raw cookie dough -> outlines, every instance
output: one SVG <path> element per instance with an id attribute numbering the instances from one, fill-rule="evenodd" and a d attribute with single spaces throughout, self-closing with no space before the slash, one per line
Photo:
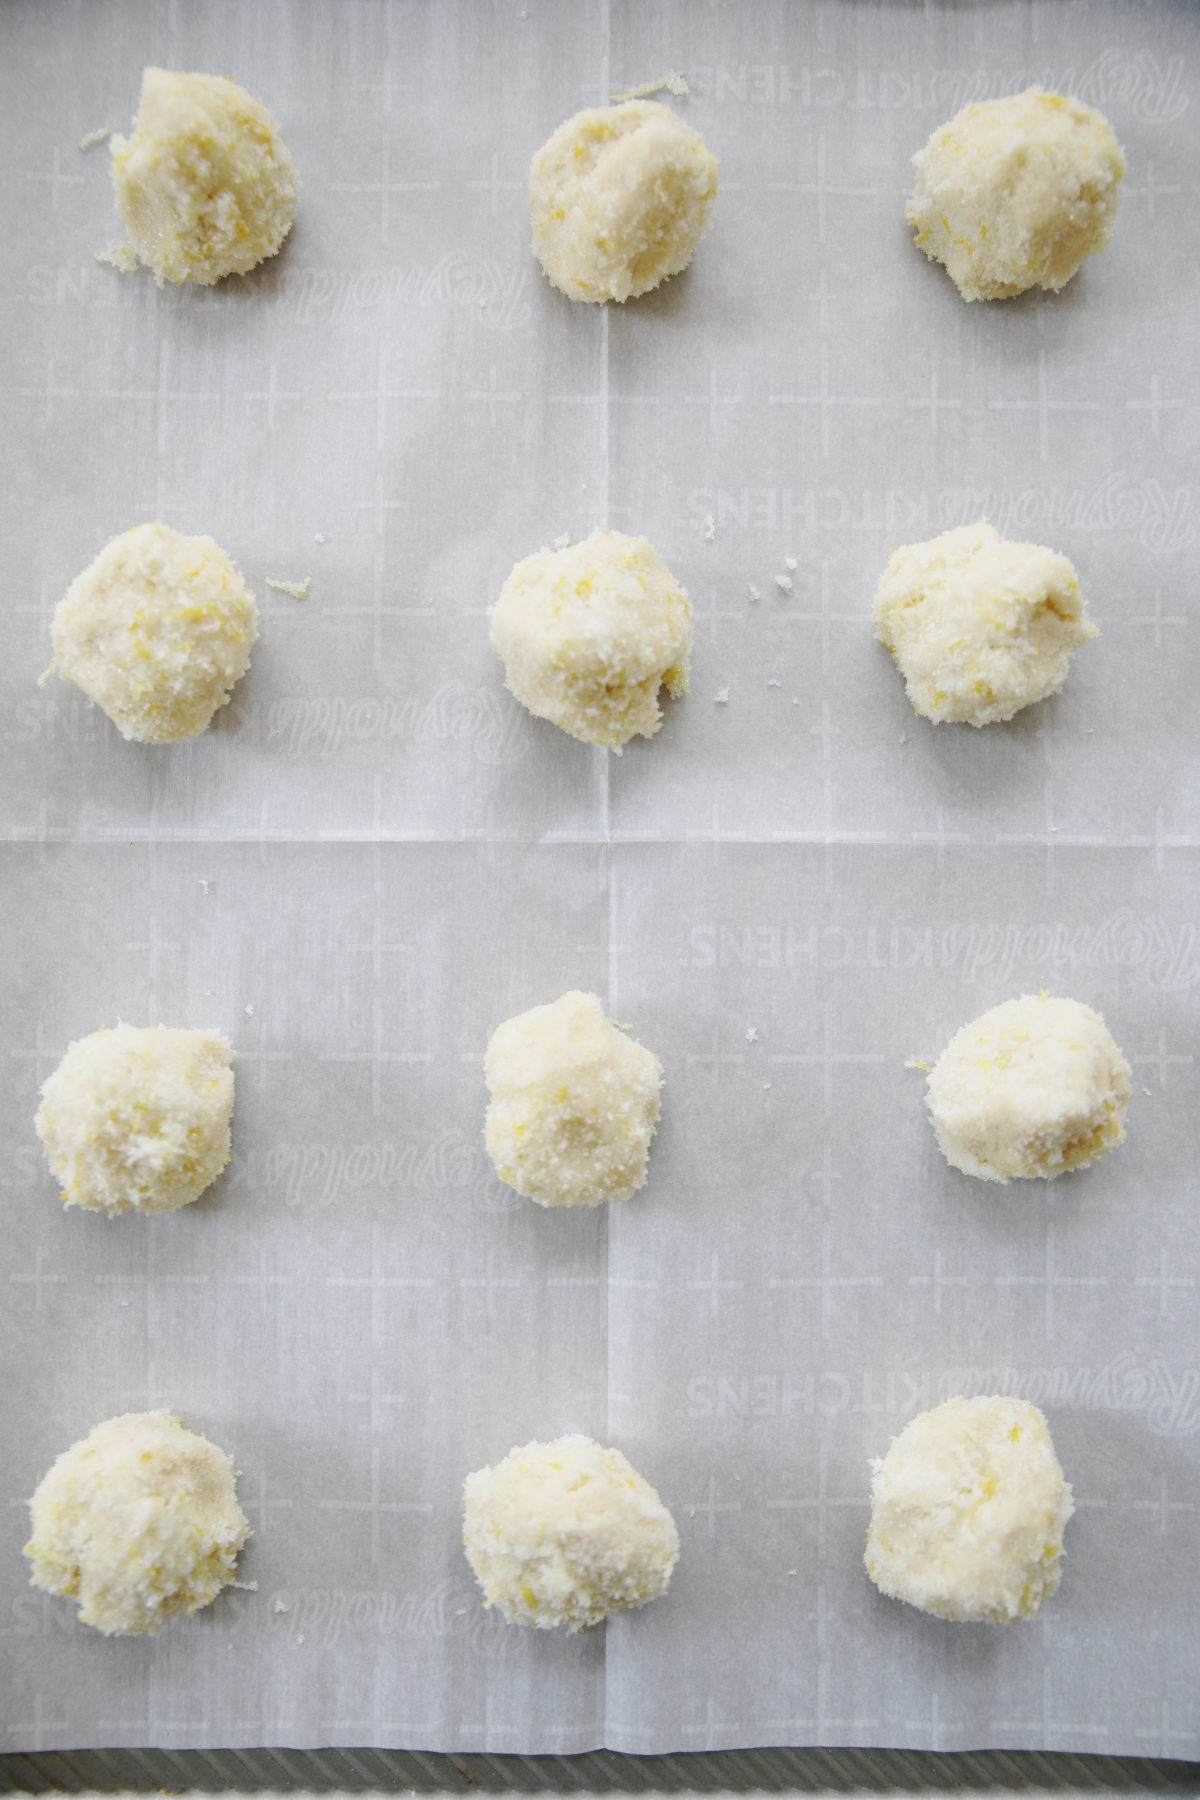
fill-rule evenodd
<path id="1" fill-rule="evenodd" d="M 1034 86 L 1017 95 L 968 105 L 933 133 L 925 147 L 912 158 L 918 176 L 905 213 L 926 256 L 943 264 L 965 300 L 1008 298 L 1034 286 L 1057 291 L 1071 278 L 1084 258 L 1104 248 L 1115 220 L 1118 184 L 1124 171 L 1124 155 L 1106 119 L 1091 106 Z"/>
<path id="2" fill-rule="evenodd" d="M 608 1612 L 644 1604 L 665 1592 L 678 1556 L 679 1540 L 673 1519 L 655 1491 L 617 1450 L 605 1448 L 583 1434 L 570 1434 L 548 1444 L 533 1442 L 512 1450 L 500 1464 L 470 1473 L 464 1484 L 464 1548 L 489 1606 L 497 1605 L 507 1622 L 544 1629 L 564 1624 L 570 1633 L 599 1622 Z"/>
<path id="3" fill-rule="evenodd" d="M 645 99 L 579 112 L 562 125 L 533 157 L 530 186 L 534 252 L 551 282 L 571 299 L 595 302 L 635 298 L 685 268 L 701 235 L 708 228 L 718 180 L 719 164 L 702 139 L 667 106 Z"/>
<path id="4" fill-rule="evenodd" d="M 255 600 L 224 551 L 209 536 L 185 536 L 157 523 L 138 526 L 110 540 L 93 562 L 76 578 L 56 608 L 52 624 L 53 670 L 79 687 L 108 714 L 126 739 L 158 743 L 187 738 L 203 731 L 249 665 L 251 647 L 257 635 Z"/>
<path id="5" fill-rule="evenodd" d="M 112 1213 L 133 1209 L 148 1212 L 172 1211 L 197 1199 L 228 1163 L 234 1090 L 230 1043 L 217 1031 L 136 1027 L 120 1024 L 73 1042 L 42 1090 L 42 1103 L 35 1121 L 51 1170 L 63 1187 L 62 1203 Z"/>
<path id="6" fill-rule="evenodd" d="M 1098 631 L 1087 616 L 1075 570 L 1067 558 L 1041 546 L 1004 540 L 988 522 L 982 521 L 894 551 L 878 586 L 874 606 L 876 636 L 891 652 L 903 676 L 910 701 L 919 714 L 936 722 L 964 722 L 978 727 L 1010 718 L 1019 710 L 1061 690 L 1074 652 Z"/>
<path id="7" fill-rule="evenodd" d="M 606 1018 L 598 997 L 572 990 L 552 1004 L 540 1005 L 498 1026 L 486 1051 L 485 1072 L 490 1098 L 485 1124 L 486 1149 L 501 1180 L 543 1206 L 580 1206 L 627 1199 L 645 1183 L 648 1152 L 660 1110 L 661 1066 L 656 1057 Z"/>
<path id="8" fill-rule="evenodd" d="M 663 722 L 657 695 L 662 684 L 673 698 L 687 692 L 691 643 L 691 610 L 686 596 L 647 539 L 598 530 L 582 542 L 557 550 L 543 550 L 515 565 L 492 611 L 491 641 L 505 666 L 507 687 L 528 710 L 584 742 L 618 750 L 635 735 L 652 736 Z"/>
<path id="9" fill-rule="evenodd" d="M 78 1599 L 78 1619 L 108 1635 L 149 1633 L 178 1611 L 191 1614 L 208 1605 L 234 1576 L 237 1555 L 250 1530 L 235 1494 L 235 1472 L 228 1456 L 210 1441 L 183 1428 L 178 1417 L 165 1410 L 110 1418 L 58 1457 L 31 1500 L 32 1536 L 23 1553 L 32 1561 L 32 1585 L 49 1592 Z"/>
<path id="10" fill-rule="evenodd" d="M 868 1574 L 882 1592 L 946 1620 L 1004 1622 L 1030 1618 L 1059 1585 L 1063 1530 L 1075 1508 L 1043 1415 L 1035 1406 L 1015 1398 L 990 1396 L 968 1399 L 957 1397 L 915 1418 L 893 1439 L 885 1458 L 873 1460 L 872 1509 L 864 1557 Z"/>
<path id="11" fill-rule="evenodd" d="M 941 1149 L 951 1166 L 984 1180 L 1051 1179 L 1096 1160 L 1124 1140 L 1124 1118 L 1131 1089 L 1131 1071 L 1097 1012 L 1079 1002 L 1043 994 L 1003 1002 L 956 1032 L 927 1078 L 927 1103 Z"/>
<path id="12" fill-rule="evenodd" d="M 132 250 L 154 272 L 160 288 L 165 280 L 212 285 L 229 274 L 246 272 L 279 250 L 293 220 L 298 192 L 294 166 L 271 115 L 241 87 L 226 77 L 148 68 L 143 73 L 139 109 L 132 137 L 115 136 L 112 143 L 112 175 L 117 208 L 128 230 Z"/>

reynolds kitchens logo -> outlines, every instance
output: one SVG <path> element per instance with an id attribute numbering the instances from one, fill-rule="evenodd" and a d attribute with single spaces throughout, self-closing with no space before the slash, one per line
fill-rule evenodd
<path id="1" fill-rule="evenodd" d="M 1125 967 L 1140 970 L 1152 988 L 1171 992 L 1187 990 L 1200 980 L 1200 960 L 1195 923 L 1171 924 L 1158 915 L 1140 917 L 1125 907 L 1094 927 L 1072 923 L 954 922 L 941 927 L 876 924 L 853 930 L 837 922 L 823 925 L 783 922 L 739 924 L 697 923 L 690 929 L 686 959 L 691 968 L 828 969 L 846 968 L 902 970 L 917 968 L 955 971 L 965 984 L 1002 982 L 1018 970 Z"/>

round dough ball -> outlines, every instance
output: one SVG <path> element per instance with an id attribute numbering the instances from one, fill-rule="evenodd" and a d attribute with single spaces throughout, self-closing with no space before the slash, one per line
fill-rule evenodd
<path id="1" fill-rule="evenodd" d="M 893 551 L 877 590 L 873 612 L 877 638 L 890 650 L 904 678 L 909 699 L 917 712 L 935 722 L 964 722 L 978 727 L 1011 718 L 1016 712 L 1061 690 L 1075 651 L 1098 631 L 1087 617 L 1074 568 L 1065 557 L 1041 546 L 1006 541 L 984 520 Z"/>
<path id="2" fill-rule="evenodd" d="M 62 1203 L 112 1213 L 128 1210 L 158 1212 L 174 1210 L 196 1200 L 228 1163 L 234 1090 L 231 1046 L 219 1031 L 134 1027 L 120 1023 L 114 1030 L 102 1029 L 71 1044 L 55 1072 L 45 1081 L 35 1122 L 51 1171 L 62 1185 Z"/>
<path id="3" fill-rule="evenodd" d="M 156 523 L 138 526 L 112 539 L 74 582 L 56 608 L 52 624 L 53 670 L 80 688 L 107 713 L 126 739 L 154 743 L 180 740 L 203 732 L 249 665 L 251 647 L 257 635 L 255 600 L 224 551 L 208 536 L 185 536 Z"/>
<path id="4" fill-rule="evenodd" d="M 1124 155 L 1104 115 L 1080 102 L 1034 86 L 1017 95 L 968 105 L 935 132 L 913 160 L 918 179 L 905 211 L 918 245 L 931 260 L 941 261 L 965 300 L 1008 298 L 1035 286 L 1058 291 L 1086 258 L 1106 245 L 1115 219 L 1118 183 L 1124 171 Z"/>
<path id="5" fill-rule="evenodd" d="M 569 1633 L 597 1623 L 610 1611 L 642 1605 L 665 1592 L 678 1557 L 679 1539 L 673 1519 L 656 1492 L 617 1450 L 602 1447 L 583 1434 L 570 1434 L 548 1444 L 533 1442 L 512 1450 L 501 1463 L 469 1474 L 464 1484 L 464 1548 L 489 1607 L 496 1605 L 509 1623 L 541 1628 L 565 1625 Z"/>
<path id="6" fill-rule="evenodd" d="M 271 115 L 241 87 L 226 77 L 146 68 L 143 74 L 138 112 L 132 137 L 115 136 L 112 143 L 112 175 L 116 204 L 138 258 L 153 271 L 160 288 L 165 280 L 212 285 L 229 274 L 246 272 L 279 250 L 292 224 L 298 195 L 295 168 Z"/>
<path id="7" fill-rule="evenodd" d="M 594 994 L 571 991 L 552 1004 L 540 1005 L 498 1026 L 486 1051 L 485 1072 L 490 1098 L 485 1124 L 485 1146 L 501 1181 L 543 1206 L 580 1206 L 627 1199 L 645 1183 L 649 1147 L 659 1115 L 662 1072 L 659 1059 L 606 1018 L 600 1001 Z"/>
<path id="8" fill-rule="evenodd" d="M 1043 1414 L 1035 1406 L 1015 1398 L 992 1396 L 967 1399 L 958 1397 L 914 1418 L 892 1442 L 885 1457 L 873 1461 L 872 1508 L 865 1552 L 866 1571 L 884 1593 L 946 1620 L 1004 1622 L 1030 1618 L 1059 1585 L 1063 1531 L 1074 1509 L 1070 1486 L 1065 1482 Z"/>
<path id="9" fill-rule="evenodd" d="M 1065 1171 L 1089 1164 L 1122 1142 L 1132 1072 L 1098 1014 L 1084 1004 L 1044 993 L 1003 1002 L 956 1032 L 927 1078 L 927 1102 L 942 1153 L 953 1167 L 984 1180 L 1053 1179 Z"/>
<path id="10" fill-rule="evenodd" d="M 552 722 L 580 741 L 618 750 L 635 735 L 652 736 L 663 722 L 657 695 L 662 684 L 673 698 L 687 692 L 691 643 L 691 610 L 686 596 L 647 539 L 598 530 L 582 542 L 557 550 L 544 550 L 516 564 L 492 611 L 491 640 L 504 665 L 508 689 L 532 714 Z"/>
<path id="11" fill-rule="evenodd" d="M 189 1615 L 208 1605 L 234 1576 L 236 1557 L 250 1530 L 235 1493 L 235 1472 L 228 1456 L 210 1441 L 183 1428 L 178 1417 L 165 1410 L 108 1419 L 57 1458 L 31 1500 L 32 1536 L 23 1553 L 31 1560 L 33 1586 L 79 1600 L 78 1619 L 107 1635 L 153 1633 L 164 1620 L 181 1611 Z"/>
<path id="12" fill-rule="evenodd" d="M 708 224 L 717 189 L 719 164 L 700 136 L 667 107 L 654 101 L 638 100 L 579 112 L 562 125 L 533 157 L 530 187 L 534 253 L 551 282 L 572 300 L 621 302 L 642 294 L 684 269 Z"/>

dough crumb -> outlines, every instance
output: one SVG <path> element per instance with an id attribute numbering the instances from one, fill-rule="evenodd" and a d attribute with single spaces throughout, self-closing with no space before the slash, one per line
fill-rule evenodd
<path id="1" fill-rule="evenodd" d="M 661 91 L 668 91 L 677 98 L 684 98 L 690 96 L 690 87 L 684 76 L 673 68 L 664 76 L 643 84 L 613 94 L 609 97 L 615 103 L 640 98 L 648 98 Z"/>
<path id="2" fill-rule="evenodd" d="M 928 1075 L 926 1101 L 941 1150 L 952 1167 L 984 1180 L 1053 1179 L 1068 1170 L 1085 1166 L 1115 1148 L 1125 1137 L 1124 1123 L 1131 1090 L 1131 1071 L 1099 1014 L 1080 1002 L 1043 993 L 1004 1002 L 958 1030 Z"/>
<path id="3" fill-rule="evenodd" d="M 780 574 L 775 577 L 775 582 L 778 587 L 784 594 L 789 595 L 793 593 L 793 582 L 791 576 L 784 574 Z"/>
<path id="4" fill-rule="evenodd" d="M 1075 570 L 1067 558 L 1039 545 L 1006 541 L 984 520 L 893 551 L 876 591 L 873 615 L 877 639 L 892 653 L 915 711 L 934 722 L 966 723 L 978 727 L 1011 719 L 1015 713 L 1060 691 L 1077 648 L 1099 633 L 1087 615 Z"/>
<path id="5" fill-rule="evenodd" d="M 110 136 L 110 128 L 106 127 L 86 132 L 78 142 L 78 150 L 85 153 L 95 146 L 105 141 Z"/>
<path id="6" fill-rule="evenodd" d="M 555 1002 L 535 1007 L 501 1024 L 492 1035 L 484 1060 L 489 1098 L 484 1130 L 487 1152 L 501 1181 L 542 1206 L 579 1206 L 626 1200 L 645 1184 L 649 1147 L 659 1117 L 662 1071 L 658 1058 L 605 1017 L 599 997 L 572 989 Z"/>
<path id="7" fill-rule="evenodd" d="M 552 547 L 556 552 L 568 548 L 571 540 L 568 532 L 564 532 L 553 540 Z"/>
<path id="8" fill-rule="evenodd" d="M 532 158 L 530 190 L 534 253 L 552 284 L 573 300 L 589 302 L 624 301 L 647 292 L 686 267 L 700 237 L 709 227 L 718 181 L 718 163 L 699 134 L 683 123 L 668 107 L 652 100 L 633 100 L 617 106 L 581 111 L 562 125 Z"/>
<path id="9" fill-rule="evenodd" d="M 788 571 L 795 572 L 798 568 L 798 562 L 796 558 L 788 556 L 784 558 L 785 566 Z"/>
<path id="10" fill-rule="evenodd" d="M 673 1519 L 656 1492 L 617 1450 L 603 1447 L 583 1434 L 570 1434 L 549 1443 L 532 1442 L 512 1450 L 499 1464 L 472 1472 L 464 1482 L 464 1549 L 489 1607 L 496 1605 L 508 1623 L 543 1629 L 565 1626 L 569 1633 L 599 1623 L 609 1612 L 645 1604 L 665 1593 L 678 1557 L 679 1539 Z"/>
<path id="11" fill-rule="evenodd" d="M 706 518 L 704 532 L 706 540 L 711 541 L 715 541 L 716 533 L 716 524 L 714 516 L 710 513 Z"/>
<path id="12" fill-rule="evenodd" d="M 728 686 L 717 691 L 714 696 L 714 704 L 721 705 L 726 705 L 729 703 L 730 691 Z"/>
<path id="13" fill-rule="evenodd" d="M 673 698 L 687 692 L 691 637 L 691 610 L 686 596 L 647 539 L 596 530 L 583 542 L 558 550 L 540 552 L 515 565 L 491 613 L 491 640 L 504 665 L 509 690 L 535 716 L 549 721 L 580 740 L 618 750 L 635 735 L 652 736 L 663 722 L 657 694 L 662 685 Z"/>
<path id="14" fill-rule="evenodd" d="M 203 732 L 249 665 L 251 648 L 257 635 L 255 600 L 224 551 L 208 536 L 185 536 L 157 523 L 138 526 L 112 539 L 72 584 L 54 612 L 51 631 L 54 654 L 51 669 L 84 691 L 113 721 L 126 739 L 154 743 L 171 742 Z"/>
<path id="15" fill-rule="evenodd" d="M 298 600 L 307 599 L 311 583 L 311 576 L 300 582 L 296 582 L 275 578 L 266 578 L 265 583 L 267 588 L 286 594 Z"/>
<path id="16" fill-rule="evenodd" d="M 746 1041 L 753 1043 L 758 1041 L 759 1037 L 758 1029 L 753 1026 L 746 1028 L 745 1035 Z"/>
<path id="17" fill-rule="evenodd" d="M 1007 298 L 1036 286 L 1053 291 L 1063 288 L 1086 258 L 1104 248 L 1115 222 L 1118 184 L 1125 170 L 1124 154 L 1103 114 L 1077 100 L 1032 86 L 1020 94 L 968 105 L 937 130 L 912 160 L 918 175 L 905 215 L 925 256 L 942 263 L 966 301 Z"/>
<path id="18" fill-rule="evenodd" d="M 1017 1398 L 990 1396 L 968 1399 L 957 1397 L 913 1419 L 873 1464 L 872 1508 L 864 1559 L 869 1576 L 882 1592 L 946 1620 L 1002 1623 L 1031 1618 L 1059 1586 L 1063 1531 L 1075 1507 L 1040 1409 Z"/>
<path id="19" fill-rule="evenodd" d="M 234 1575 L 237 1555 L 249 1534 L 249 1524 L 237 1500 L 233 1467 L 229 1457 L 208 1439 L 186 1430 L 173 1412 L 157 1411 L 110 1418 L 58 1457 L 31 1500 L 32 1534 L 24 1552 L 32 1564 L 31 1583 L 44 1591 L 77 1599 L 79 1620 L 108 1635 L 152 1633 L 174 1613 L 192 1614 L 210 1603 Z"/>
<path id="20" fill-rule="evenodd" d="M 138 113 L 131 138 L 116 136 L 112 144 L 112 177 L 117 209 L 126 225 L 132 250 L 154 272 L 157 282 L 212 284 L 233 273 L 244 273 L 278 252 L 291 226 L 298 194 L 294 165 L 271 115 L 239 85 L 225 77 L 152 68 L 143 71 Z"/>
<path id="21" fill-rule="evenodd" d="M 74 1041 L 42 1089 L 42 1102 L 34 1122 L 52 1172 L 62 1186 L 61 1202 L 111 1214 L 128 1210 L 167 1212 L 195 1201 L 225 1167 L 230 1155 L 230 1121 L 235 1097 L 231 1047 L 220 1032 L 120 1025 Z"/>
<path id="22" fill-rule="evenodd" d="M 748 590 L 749 598 L 753 603 L 761 599 L 761 592 L 755 585 L 750 584 Z"/>
<path id="23" fill-rule="evenodd" d="M 324 544 L 326 540 L 324 534 L 320 532 L 314 533 L 314 542 L 318 544 Z"/>
<path id="24" fill-rule="evenodd" d="M 123 274 L 135 271 L 140 265 L 135 251 L 125 242 L 113 242 L 104 251 L 95 253 L 95 261 L 111 266 Z"/>

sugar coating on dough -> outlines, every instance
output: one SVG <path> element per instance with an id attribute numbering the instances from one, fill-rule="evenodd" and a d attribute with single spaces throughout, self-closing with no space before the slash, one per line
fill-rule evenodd
<path id="1" fill-rule="evenodd" d="M 117 1025 L 73 1042 L 42 1090 L 42 1102 L 35 1121 L 51 1170 L 61 1184 L 63 1204 L 114 1213 L 129 1210 L 156 1212 L 174 1210 L 197 1199 L 228 1163 L 234 1090 L 231 1046 L 219 1031 Z"/>
<path id="2" fill-rule="evenodd" d="M 576 1206 L 626 1200 L 645 1183 L 649 1148 L 660 1110 L 661 1066 L 656 1056 L 606 1018 L 600 1000 L 592 994 L 572 990 L 553 1003 L 538 1006 L 501 1024 L 492 1035 L 484 1061 L 490 1099 L 485 1122 L 485 1145 L 500 1180 L 543 1206 Z"/>
<path id="3" fill-rule="evenodd" d="M 657 694 L 663 685 L 673 698 L 687 692 L 692 631 L 688 598 L 648 540 L 596 529 L 586 540 L 558 550 L 543 550 L 515 565 L 491 613 L 491 640 L 504 665 L 508 689 L 534 715 L 554 723 L 579 740 L 619 751 L 634 735 L 652 736 L 663 722 Z"/>
<path id="4" fill-rule="evenodd" d="M 905 213 L 926 256 L 943 264 L 966 301 L 1011 297 L 1035 286 L 1057 291 L 1070 279 L 1085 258 L 1102 250 L 1112 232 L 1125 157 L 1104 115 L 1081 102 L 1034 86 L 1017 95 L 968 105 L 937 130 L 912 160 L 918 176 Z"/>
<path id="5" fill-rule="evenodd" d="M 179 740 L 203 732 L 247 668 L 257 632 L 255 600 L 224 551 L 209 536 L 185 536 L 157 523 L 137 526 L 113 538 L 72 584 L 57 607 L 52 622 L 53 670 L 80 688 L 111 718 L 126 739 L 155 743 Z"/>
<path id="6" fill-rule="evenodd" d="M 1124 1123 L 1131 1087 L 1131 1071 L 1099 1014 L 1080 1002 L 1044 994 L 1024 996 L 998 1005 L 956 1032 L 928 1076 L 926 1100 L 941 1149 L 950 1165 L 983 1180 L 1053 1179 L 1068 1170 L 1085 1166 L 1113 1149 L 1125 1138 Z"/>
<path id="7" fill-rule="evenodd" d="M 233 1577 L 237 1555 L 250 1530 L 235 1493 L 235 1472 L 228 1456 L 211 1441 L 184 1428 L 176 1415 L 165 1410 L 110 1418 L 59 1456 L 38 1486 L 31 1502 L 32 1534 L 23 1552 L 32 1562 L 31 1584 L 45 1591 L 79 1600 L 78 1619 L 107 1635 L 152 1633 L 174 1613 L 191 1614 L 208 1605 Z"/>
<path id="8" fill-rule="evenodd" d="M 499 1464 L 470 1473 L 464 1484 L 464 1548 L 489 1608 L 495 1604 L 508 1622 L 542 1629 L 565 1625 L 569 1633 L 597 1623 L 610 1611 L 642 1605 L 665 1592 L 678 1556 L 679 1540 L 673 1519 L 656 1492 L 617 1450 L 603 1447 L 583 1434 L 571 1434 L 548 1443 L 533 1442 L 512 1450 Z"/>
<path id="9" fill-rule="evenodd" d="M 116 203 L 138 258 L 154 271 L 159 287 L 166 281 L 212 285 L 227 275 L 246 272 L 279 250 L 293 221 L 297 195 L 295 168 L 271 115 L 239 85 L 225 77 L 152 68 L 144 69 L 137 119 L 131 137 L 116 136 L 112 143 L 112 174 Z"/>
<path id="10" fill-rule="evenodd" d="M 701 235 L 709 227 L 720 167 L 700 136 L 663 103 L 635 99 L 622 104 L 581 111 L 561 125 L 533 158 L 530 187 L 534 253 L 553 284 L 574 301 L 622 301 L 642 294 L 685 268 Z"/>
<path id="11" fill-rule="evenodd" d="M 982 519 L 928 541 L 895 549 L 878 586 L 874 606 L 875 635 L 891 652 L 903 676 L 910 701 L 918 713 L 935 722 L 960 722 L 979 727 L 1010 719 L 1019 710 L 1061 690 L 1075 651 L 1098 631 L 1087 617 L 1075 570 L 1067 558 L 1045 547 L 1006 540 Z"/>
<path id="12" fill-rule="evenodd" d="M 866 1571 L 881 1591 L 946 1620 L 1004 1622 L 1030 1618 L 1059 1585 L 1063 1531 L 1075 1508 L 1043 1415 L 1034 1405 L 1011 1397 L 989 1396 L 969 1399 L 957 1397 L 913 1419 L 893 1441 L 885 1457 L 873 1460 L 872 1507 L 865 1552 Z"/>

